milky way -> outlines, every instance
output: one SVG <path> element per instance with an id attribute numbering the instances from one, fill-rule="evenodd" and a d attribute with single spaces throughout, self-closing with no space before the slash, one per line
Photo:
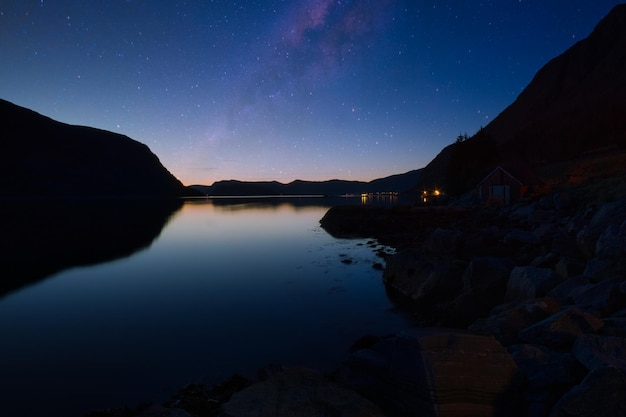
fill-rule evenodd
<path id="1" fill-rule="evenodd" d="M 297 178 L 315 180 L 335 178 L 369 180 L 422 167 L 461 133 L 474 133 L 511 103 L 542 65 L 587 35 L 618 1 L 573 0 L 569 2 L 513 0 L 475 2 L 400 0 L 338 0 L 149 2 L 145 1 L 108 1 L 88 2 L 59 0 L 55 1 L 0 1 L 0 97 L 64 122 L 92 126 L 124 134 L 148 145 L 172 173 L 186 184 L 208 184 L 221 179 L 290 181 Z"/>

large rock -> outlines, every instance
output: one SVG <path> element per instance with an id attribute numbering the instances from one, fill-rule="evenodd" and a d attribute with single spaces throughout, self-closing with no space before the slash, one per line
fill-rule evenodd
<path id="1" fill-rule="evenodd" d="M 584 276 L 589 278 L 589 280 L 596 283 L 605 279 L 616 275 L 617 273 L 615 266 L 615 263 L 611 260 L 605 259 L 593 258 L 588 261 L 585 266 L 583 273 Z"/>
<path id="2" fill-rule="evenodd" d="M 522 340 L 530 343 L 543 345 L 555 348 L 565 348 L 571 346 L 579 335 L 590 333 L 596 333 L 604 326 L 603 321 L 577 307 L 570 307 L 540 322 L 520 331 L 519 335 Z"/>
<path id="3" fill-rule="evenodd" d="M 621 225 L 626 219 L 626 199 L 623 199 L 604 204 L 593 216 L 587 226 L 577 233 L 577 241 L 579 246 L 588 257 L 593 257 L 597 249 L 597 239 L 612 225 Z M 604 246 L 601 243 L 601 248 Z"/>
<path id="4" fill-rule="evenodd" d="M 458 292 L 462 286 L 460 277 L 461 273 L 452 263 L 436 258 L 422 256 L 419 251 L 412 249 L 406 249 L 388 258 L 383 276 L 383 283 L 404 296 L 427 305 L 431 305 L 448 299 Z"/>
<path id="5" fill-rule="evenodd" d="M 542 346 L 526 344 L 508 346 L 509 351 L 517 364 L 522 374 L 526 377 L 527 385 L 525 391 L 526 397 L 524 415 L 529 416 L 546 416 L 558 400 L 574 385 L 580 382 L 587 373 L 587 369 L 580 364 L 570 352 L 561 352 Z"/>
<path id="6" fill-rule="evenodd" d="M 611 367 L 598 368 L 590 372 L 581 383 L 573 388 L 562 397 L 553 408 L 550 417 L 597 417 L 601 416 L 622 417 L 626 416 L 626 377 L 621 371 Z"/>
<path id="7" fill-rule="evenodd" d="M 519 332 L 523 329 L 528 327 L 560 311 L 560 307 L 557 301 L 549 297 L 547 298 L 537 299 L 519 303 L 512 303 L 494 308 L 488 318 L 480 318 L 475 321 L 469 326 L 469 330 L 478 334 L 489 335 L 493 336 L 501 343 L 506 346 L 515 343 L 519 343 Z"/>
<path id="8" fill-rule="evenodd" d="M 606 228 L 604 232 L 601 234 L 596 242 L 596 255 L 601 258 L 606 259 L 620 259 L 626 257 L 626 220 L 619 225 L 617 224 L 612 224 Z"/>
<path id="9" fill-rule="evenodd" d="M 603 315 L 607 315 L 616 311 L 622 308 L 626 305 L 626 289 L 623 284 L 625 278 L 621 276 L 607 279 L 598 283 L 588 287 L 582 291 L 579 292 L 572 298 L 576 305 L 587 308 L 593 309 Z"/>
<path id="10" fill-rule="evenodd" d="M 445 257 L 453 257 L 459 254 L 464 245 L 463 234 L 461 231 L 457 230 L 441 228 L 436 228 L 428 237 L 423 244 L 423 248 L 427 251 L 435 255 Z"/>
<path id="11" fill-rule="evenodd" d="M 383 340 L 369 349 L 358 351 L 352 354 L 341 370 L 342 379 L 367 396 L 377 399 L 390 408 L 392 415 L 405 416 L 481 416 L 508 415 L 516 406 L 514 394 L 518 386 L 518 371 L 514 361 L 505 349 L 492 337 L 475 335 L 468 332 L 437 328 L 420 328 L 407 331 Z"/>
<path id="12" fill-rule="evenodd" d="M 584 365 L 590 370 L 602 367 L 610 366 L 618 369 L 623 372 L 626 372 L 626 338 L 610 336 L 603 336 L 592 334 L 584 334 L 577 338 L 573 346 L 572 351 L 573 355 Z"/>
<path id="13" fill-rule="evenodd" d="M 592 287 L 593 285 L 587 277 L 583 276 L 576 276 L 564 280 L 550 291 L 549 290 L 548 296 L 553 297 L 558 300 L 560 304 L 564 305 L 573 304 L 574 297 Z"/>
<path id="14" fill-rule="evenodd" d="M 568 256 L 562 256 L 559 260 L 554 267 L 555 273 L 562 278 L 566 278 L 580 275 L 584 272 L 586 265 L 583 259 L 567 257 Z"/>
<path id="15" fill-rule="evenodd" d="M 479 257 L 472 260 L 463 274 L 463 289 L 460 295 L 454 299 L 448 309 L 450 324 L 456 326 L 465 327 L 478 318 L 487 316 L 493 307 L 503 302 L 508 280 L 514 265 L 513 261 L 507 258 L 487 257 Z"/>
<path id="16" fill-rule="evenodd" d="M 507 287 L 505 298 L 507 302 L 534 298 L 544 296 L 561 281 L 557 275 L 550 269 L 546 268 L 539 268 L 531 266 L 516 266 L 511 272 Z"/>
<path id="17" fill-rule="evenodd" d="M 510 346 L 508 349 L 514 359 L 520 370 L 525 376 L 531 390 L 536 390 L 566 386 L 571 386 L 579 382 L 585 375 L 587 371 L 576 359 L 571 353 L 558 351 L 541 345 L 521 344 Z"/>
<path id="18" fill-rule="evenodd" d="M 220 417 L 299 417 L 303 416 L 318 417 L 383 417 L 384 415 L 376 405 L 351 390 L 336 383 L 331 382 L 317 372 L 308 369 L 294 368 L 272 376 L 266 380 L 255 384 L 233 395 L 229 401 L 221 407 Z"/>
<path id="19" fill-rule="evenodd" d="M 514 229 L 507 233 L 504 238 L 505 243 L 512 242 L 535 245 L 539 243 L 539 237 L 531 231 L 520 230 L 518 229 Z"/>

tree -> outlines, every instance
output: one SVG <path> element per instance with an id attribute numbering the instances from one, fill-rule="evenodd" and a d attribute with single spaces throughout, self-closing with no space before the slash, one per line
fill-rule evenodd
<path id="1" fill-rule="evenodd" d="M 465 141 L 469 139 L 469 137 L 467 133 L 465 132 L 466 133 L 459 134 L 456 139 L 455 143 L 460 143 Z"/>

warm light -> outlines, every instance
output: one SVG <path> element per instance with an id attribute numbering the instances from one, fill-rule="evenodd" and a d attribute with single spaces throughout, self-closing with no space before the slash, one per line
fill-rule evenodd
<path id="1" fill-rule="evenodd" d="M 436 190 L 434 190 L 434 195 L 437 196 L 441 195 L 440 194 L 439 190 L 434 189 Z"/>

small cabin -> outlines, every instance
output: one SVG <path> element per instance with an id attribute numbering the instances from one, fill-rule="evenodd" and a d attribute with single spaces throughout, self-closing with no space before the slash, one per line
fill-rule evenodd
<path id="1" fill-rule="evenodd" d="M 498 166 L 481 181 L 478 185 L 478 191 L 479 199 L 484 202 L 489 204 L 504 205 L 508 205 L 515 202 L 525 195 L 528 190 L 528 184 L 523 183 L 522 181 L 501 166 Z"/>

